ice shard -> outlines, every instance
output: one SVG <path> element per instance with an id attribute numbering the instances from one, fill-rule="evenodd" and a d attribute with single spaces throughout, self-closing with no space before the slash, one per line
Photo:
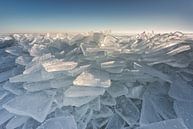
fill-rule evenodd
<path id="1" fill-rule="evenodd" d="M 82 73 L 74 80 L 73 84 L 79 86 L 83 86 L 98 87 L 110 87 L 111 83 L 111 80 L 109 78 L 109 74 L 106 72 L 100 70 L 92 69 L 88 71 L 86 71 Z"/>
<path id="2" fill-rule="evenodd" d="M 9 101 L 5 104 L 3 106 L 5 109 L 12 113 L 24 116 L 28 116 L 31 117 L 40 122 L 43 122 L 48 114 L 49 111 L 51 107 L 51 105 L 53 101 L 53 96 L 47 94 L 43 92 L 39 92 L 31 94 L 33 93 L 26 94 L 19 96 L 18 96 L 13 99 Z"/>
<path id="3" fill-rule="evenodd" d="M 136 106 L 130 99 L 125 97 L 126 96 L 121 96 L 117 98 L 116 101 L 117 102 L 116 109 L 115 108 L 116 113 L 130 125 L 136 124 L 139 119 L 139 115 L 140 115 L 139 109 Z"/>
<path id="4" fill-rule="evenodd" d="M 143 126 L 136 129 L 188 129 L 185 125 L 182 119 L 170 119 L 172 120 L 168 120 L 154 123 L 144 126 Z"/>
<path id="5" fill-rule="evenodd" d="M 65 116 L 67 117 L 62 117 L 52 118 L 47 120 L 41 125 L 36 129 L 77 129 L 77 126 L 73 116 Z"/>

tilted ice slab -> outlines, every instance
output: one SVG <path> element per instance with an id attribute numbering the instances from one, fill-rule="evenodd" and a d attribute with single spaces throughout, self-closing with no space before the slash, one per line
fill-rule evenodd
<path id="1" fill-rule="evenodd" d="M 45 121 L 42 125 L 37 128 L 38 129 L 77 129 L 77 126 L 73 116 L 68 116 L 64 117 L 52 118 Z"/>
<path id="2" fill-rule="evenodd" d="M 47 94 L 43 92 L 39 92 L 37 93 L 32 94 L 28 94 L 22 95 L 17 97 L 12 100 L 9 101 L 5 104 L 3 106 L 5 109 L 12 113 L 20 115 L 27 116 L 31 117 L 40 122 L 43 122 L 48 114 L 51 108 L 51 105 L 53 101 L 53 96 Z"/>
<path id="3" fill-rule="evenodd" d="M 185 125 L 182 119 L 171 119 L 173 120 L 169 120 L 155 123 L 150 124 L 146 126 L 143 126 L 136 129 L 188 129 Z"/>
<path id="4" fill-rule="evenodd" d="M 111 80 L 109 78 L 109 74 L 106 72 L 99 70 L 92 69 L 81 73 L 74 81 L 73 84 L 79 86 L 83 86 L 98 87 L 110 87 L 111 83 Z"/>
<path id="5" fill-rule="evenodd" d="M 51 62 L 46 62 L 42 64 L 46 71 L 49 72 L 60 71 L 71 70 L 75 68 L 78 64 L 77 62 L 71 62 L 73 61 L 69 62 L 71 61 L 65 62 L 67 61 L 53 60 L 49 61 Z"/>

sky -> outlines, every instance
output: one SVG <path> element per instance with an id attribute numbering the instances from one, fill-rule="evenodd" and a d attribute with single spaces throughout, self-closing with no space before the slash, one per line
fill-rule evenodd
<path id="1" fill-rule="evenodd" d="M 111 30 L 114 32 L 129 32 L 131 33 L 147 31 L 164 32 L 178 31 L 187 32 L 193 32 L 193 0 L 0 0 L 0 33 L 28 33 L 51 32 L 77 32 L 100 31 Z"/>

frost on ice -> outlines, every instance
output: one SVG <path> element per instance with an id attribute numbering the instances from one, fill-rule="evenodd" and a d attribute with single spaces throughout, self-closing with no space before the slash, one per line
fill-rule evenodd
<path id="1" fill-rule="evenodd" d="M 0 129 L 193 129 L 193 49 L 193 37 L 179 32 L 174 33 L 156 34 L 145 33 L 134 35 L 103 33 L 63 34 L 22 34 L 0 35 Z"/>

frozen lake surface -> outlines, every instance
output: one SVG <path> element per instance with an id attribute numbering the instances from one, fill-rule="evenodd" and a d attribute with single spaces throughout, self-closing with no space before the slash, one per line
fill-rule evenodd
<path id="1" fill-rule="evenodd" d="M 0 35 L 0 129 L 193 129 L 193 35 L 179 32 L 159 34 L 149 33 L 134 34 L 130 35 L 125 34 L 95 33 L 86 33 L 72 34 L 68 33 L 62 34 L 4 34 Z"/>

